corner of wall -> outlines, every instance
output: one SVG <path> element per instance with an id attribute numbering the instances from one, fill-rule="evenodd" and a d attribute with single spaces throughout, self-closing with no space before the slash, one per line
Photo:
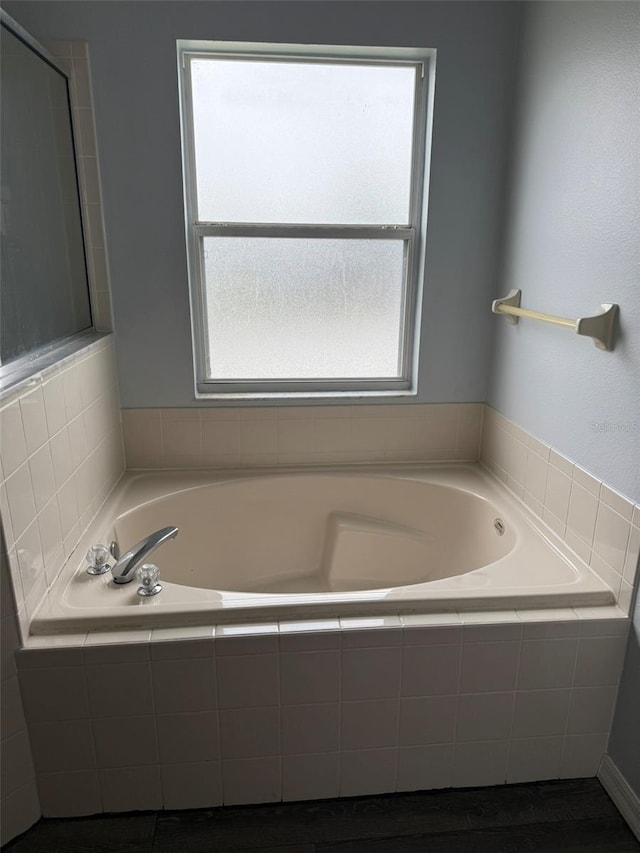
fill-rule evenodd
<path id="1" fill-rule="evenodd" d="M 640 842 L 640 798 L 631 786 L 611 756 L 606 754 L 601 764 L 597 776 L 602 785 L 638 840 Z"/>

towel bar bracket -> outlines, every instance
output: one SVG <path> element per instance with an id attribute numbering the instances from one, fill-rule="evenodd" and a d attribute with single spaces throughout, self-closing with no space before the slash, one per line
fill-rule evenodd
<path id="1" fill-rule="evenodd" d="M 601 306 L 601 311 L 593 316 L 577 319 L 576 332 L 581 335 L 588 336 L 592 338 L 596 347 L 605 351 L 612 351 L 614 347 L 613 341 L 616 317 L 618 312 L 618 305 L 614 303 L 603 303 Z"/>
<path id="2" fill-rule="evenodd" d="M 492 307 L 492 313 L 500 313 L 504 315 L 509 323 L 515 325 L 519 324 L 519 316 L 506 312 L 503 308 L 515 308 L 520 309 L 521 303 L 521 289 L 512 289 L 504 298 L 493 300 Z"/>

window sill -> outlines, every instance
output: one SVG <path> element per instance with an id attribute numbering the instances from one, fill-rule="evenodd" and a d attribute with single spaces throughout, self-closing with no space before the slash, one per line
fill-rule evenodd
<path id="1" fill-rule="evenodd" d="M 0 401 L 4 400 L 6 396 L 17 391 L 36 376 L 40 375 L 74 357 L 82 350 L 106 338 L 110 335 L 89 330 L 27 354 L 4 365 L 0 366 Z"/>
<path id="2" fill-rule="evenodd" d="M 399 390 L 344 391 L 342 392 L 334 391 L 311 392 L 307 391 L 295 392 L 229 392 L 223 393 L 195 391 L 195 401 L 230 402 L 279 403 L 277 402 L 291 403 L 321 400 L 324 403 L 342 403 L 356 399 L 367 399 L 371 400 L 416 397 L 417 389 L 403 389 Z"/>

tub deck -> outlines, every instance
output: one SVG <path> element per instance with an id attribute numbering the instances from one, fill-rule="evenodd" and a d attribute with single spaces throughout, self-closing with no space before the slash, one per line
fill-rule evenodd
<path id="1" fill-rule="evenodd" d="M 332 469 L 224 472 L 162 472 L 125 474 L 45 598 L 30 626 L 34 635 L 126 629 L 176 627 L 290 619 L 336 618 L 343 616 L 559 608 L 614 604 L 614 593 L 555 534 L 478 465 L 463 464 L 373 466 Z M 137 596 L 137 582 L 117 587 L 108 574 L 93 578 L 85 573 L 84 553 L 91 544 L 110 541 L 121 517 L 139 507 L 148 507 L 169 495 L 201 497 L 207 489 L 244 485 L 254 482 L 264 488 L 268 478 L 281 485 L 285 478 L 334 477 L 364 478 L 367 484 L 382 479 L 411 484 L 412 488 L 425 484 L 471 495 L 504 519 L 513 541 L 499 551 L 497 559 L 466 572 L 432 580 L 391 585 L 389 575 L 376 580 L 384 585 L 364 590 L 353 577 L 348 583 L 354 588 L 328 589 L 307 572 L 260 584 L 260 589 L 215 589 L 162 579 L 163 593 L 147 599 Z M 459 518 L 452 529 L 464 540 L 465 518 Z M 162 550 L 152 558 L 163 569 Z M 181 577 L 169 570 L 167 577 Z M 215 536 L 209 546 L 215 551 Z M 480 551 L 488 546 L 478 543 Z"/>

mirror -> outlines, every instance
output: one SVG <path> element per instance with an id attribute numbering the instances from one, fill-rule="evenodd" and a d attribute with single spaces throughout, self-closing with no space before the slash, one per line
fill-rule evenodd
<path id="1" fill-rule="evenodd" d="M 0 364 L 4 365 L 92 327 L 77 170 L 73 141 L 68 79 L 19 27 L 12 28 L 3 15 L 1 28 L 0 75 L 2 112 L 0 202 L 1 264 L 0 295 Z"/>

